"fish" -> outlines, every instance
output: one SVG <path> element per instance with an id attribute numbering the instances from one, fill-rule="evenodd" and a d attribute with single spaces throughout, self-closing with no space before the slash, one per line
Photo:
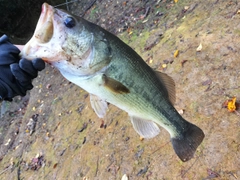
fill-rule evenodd
<path id="1" fill-rule="evenodd" d="M 184 119 L 177 111 L 174 107 L 175 99 L 175 84 L 173 79 L 166 74 L 158 71 L 154 71 L 135 51 L 116 36 L 101 27 L 82 18 L 74 15 L 66 11 L 55 8 L 44 2 L 42 9 L 34 34 L 21 51 L 21 56 L 30 60 L 36 58 L 41 58 L 46 62 L 57 68 L 66 79 L 80 87 L 90 94 L 90 103 L 93 109 L 99 118 L 105 118 L 108 107 L 108 102 L 127 112 L 134 129 L 142 137 L 148 139 L 157 136 L 160 132 L 160 127 L 166 129 L 170 135 L 172 145 L 175 152 L 181 161 L 185 162 L 194 157 L 195 152 L 204 139 L 204 133 L 200 128 Z"/>

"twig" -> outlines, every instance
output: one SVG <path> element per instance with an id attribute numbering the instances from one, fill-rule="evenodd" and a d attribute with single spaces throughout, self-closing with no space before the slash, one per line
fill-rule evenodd
<path id="1" fill-rule="evenodd" d="M 147 7 L 145 14 L 140 17 L 140 19 L 143 19 L 147 17 L 151 8 L 149 7 Z"/>
<path id="2" fill-rule="evenodd" d="M 67 11 L 69 11 L 68 0 L 66 0 L 66 3 Z"/>
<path id="3" fill-rule="evenodd" d="M 11 165 L 7 167 L 7 168 L 0 172 L 0 175 L 4 173 L 6 171 L 12 168 L 14 166 Z"/>
<path id="4" fill-rule="evenodd" d="M 165 146 L 171 142 L 169 140 L 168 142 L 161 146 L 151 153 L 149 154 L 152 155 L 153 154 Z"/>
<path id="5" fill-rule="evenodd" d="M 67 9 L 69 12 L 68 8 L 68 4 L 73 3 L 79 1 L 77 0 L 73 1 L 75 0 L 71 1 L 68 2 L 67 0 L 66 0 L 66 2 L 64 3 L 59 4 L 52 7 L 57 7 L 65 5 L 67 5 Z"/>
<path id="6" fill-rule="evenodd" d="M 200 152 L 202 153 L 198 156 L 197 156 L 195 160 L 191 165 L 191 166 L 187 168 L 188 169 L 184 171 L 186 172 L 180 174 L 183 179 L 184 177 L 188 172 L 194 165 L 199 159 L 200 157 L 200 155 L 202 155 L 203 152 Z"/>

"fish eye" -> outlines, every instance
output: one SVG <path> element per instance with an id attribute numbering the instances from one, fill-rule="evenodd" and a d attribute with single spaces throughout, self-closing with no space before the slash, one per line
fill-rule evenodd
<path id="1" fill-rule="evenodd" d="M 67 17 L 64 21 L 65 26 L 69 28 L 71 28 L 75 26 L 76 24 L 75 19 L 72 17 Z"/>

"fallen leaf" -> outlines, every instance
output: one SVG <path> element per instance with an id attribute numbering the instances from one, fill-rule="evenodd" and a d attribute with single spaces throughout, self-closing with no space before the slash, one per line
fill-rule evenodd
<path id="1" fill-rule="evenodd" d="M 232 100 L 229 100 L 227 104 L 227 108 L 229 112 L 234 112 L 236 109 L 236 97 L 232 98 Z"/>
<path id="2" fill-rule="evenodd" d="M 144 167 L 144 169 L 141 169 L 137 174 L 137 176 L 140 176 L 146 173 L 148 169 L 148 166 Z"/>
<path id="3" fill-rule="evenodd" d="M 189 8 L 189 6 L 184 6 L 184 10 L 187 11 Z"/>
<path id="4" fill-rule="evenodd" d="M 53 167 L 55 169 L 57 167 L 58 163 L 55 163 Z"/>
<path id="5" fill-rule="evenodd" d="M 220 177 L 219 173 L 216 172 L 210 169 L 207 169 L 207 172 L 209 176 L 205 179 L 209 178 L 207 179 L 211 179 L 215 178 Z"/>
<path id="6" fill-rule="evenodd" d="M 133 28 L 128 28 L 127 31 L 130 36 L 133 32 L 132 29 Z"/>
<path id="7" fill-rule="evenodd" d="M 201 44 L 197 47 L 196 51 L 199 52 L 202 50 L 202 44 L 200 43 Z"/>
<path id="8" fill-rule="evenodd" d="M 162 68 L 166 68 L 167 66 L 167 64 L 162 64 Z"/>
<path id="9" fill-rule="evenodd" d="M 82 131 L 86 129 L 88 124 L 86 122 L 84 123 L 83 124 L 83 125 L 81 129 L 77 131 L 80 132 L 84 132 Z"/>
<path id="10" fill-rule="evenodd" d="M 178 58 L 179 52 L 179 50 L 176 50 L 174 54 L 175 59 L 177 56 Z"/>
<path id="11" fill-rule="evenodd" d="M 122 180 L 128 180 L 128 178 L 126 174 L 124 174 L 121 179 Z"/>
<path id="12" fill-rule="evenodd" d="M 47 84 L 46 87 L 48 89 L 52 88 L 51 87 L 51 84 Z"/>
<path id="13" fill-rule="evenodd" d="M 11 140 L 12 139 L 8 139 L 8 141 L 4 144 L 5 146 L 9 145 L 9 144 Z"/>
<path id="14" fill-rule="evenodd" d="M 181 109 L 177 112 L 181 115 L 185 112 L 183 111 L 185 110 Z"/>
<path id="15" fill-rule="evenodd" d="M 188 60 L 184 60 L 181 62 L 182 68 L 184 65 Z"/>

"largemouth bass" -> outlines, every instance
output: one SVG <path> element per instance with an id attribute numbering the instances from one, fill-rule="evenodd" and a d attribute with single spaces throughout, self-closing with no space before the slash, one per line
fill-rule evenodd
<path id="1" fill-rule="evenodd" d="M 197 148 L 201 143 L 204 137 L 204 133 L 201 129 L 185 120 L 175 109 L 173 106 L 175 99 L 175 86 L 173 80 L 167 75 L 163 73 L 153 71 L 135 51 L 114 35 L 100 27 L 80 17 L 75 16 L 67 12 L 57 9 L 45 3 L 42 5 L 42 11 L 33 36 L 25 46 L 21 53 L 22 57 L 30 59 L 36 58 L 40 58 L 56 67 L 66 79 L 79 86 L 90 93 L 90 99 L 91 105 L 98 117 L 103 118 L 105 115 L 108 107 L 107 102 L 112 104 L 127 112 L 129 115 L 134 128 L 139 135 L 145 138 L 152 138 L 159 134 L 159 125 L 166 129 L 170 134 L 173 147 L 179 158 L 183 161 L 187 161 L 192 158 Z"/>

